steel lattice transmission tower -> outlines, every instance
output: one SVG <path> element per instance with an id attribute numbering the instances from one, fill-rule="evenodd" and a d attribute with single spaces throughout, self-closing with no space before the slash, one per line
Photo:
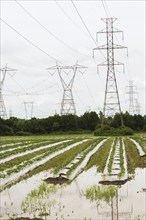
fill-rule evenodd
<path id="1" fill-rule="evenodd" d="M 29 102 L 24 101 L 23 103 L 24 103 L 25 112 L 26 118 L 27 119 L 31 119 L 33 114 L 33 108 L 34 102 L 33 101 Z M 30 114 L 28 114 L 28 107 L 29 109 Z"/>
<path id="2" fill-rule="evenodd" d="M 6 119 L 7 117 L 6 109 L 5 107 L 2 91 L 5 79 L 7 72 L 16 71 L 16 69 L 14 69 L 7 67 L 7 64 L 4 68 L 0 68 L 0 118 Z"/>
<path id="3" fill-rule="evenodd" d="M 137 90 L 136 92 L 137 89 L 135 85 L 134 85 L 132 80 L 129 80 L 129 85 L 125 87 L 129 90 L 124 94 L 128 94 L 129 96 L 129 114 L 134 115 L 135 113 L 136 108 L 135 110 L 134 100 L 135 102 L 134 94 L 137 94 Z"/>
<path id="4" fill-rule="evenodd" d="M 138 116 L 140 113 L 140 102 L 139 104 L 138 99 L 135 99 L 135 112 Z"/>
<path id="5" fill-rule="evenodd" d="M 123 121 L 121 111 L 120 101 L 119 98 L 118 89 L 115 72 L 115 65 L 123 65 L 124 67 L 124 64 L 115 60 L 114 55 L 114 51 L 115 49 L 119 49 L 128 48 L 120 45 L 114 44 L 114 33 L 119 33 L 123 31 L 116 29 L 113 27 L 113 23 L 118 19 L 116 18 L 102 18 L 101 20 L 106 23 L 106 28 L 98 32 L 97 33 L 97 34 L 101 34 L 105 33 L 106 35 L 107 42 L 106 44 L 93 49 L 93 53 L 95 49 L 96 50 L 106 50 L 107 52 L 107 60 L 104 62 L 98 65 L 99 66 L 107 66 L 107 74 L 106 83 L 105 94 L 103 112 L 103 119 L 102 124 L 104 120 L 104 117 L 113 117 L 116 113 L 120 113 L 121 117 L 121 123 L 123 126 Z"/>
<path id="6" fill-rule="evenodd" d="M 56 66 L 51 67 L 47 69 L 50 73 L 52 75 L 57 71 L 61 81 L 63 89 L 63 95 L 62 99 L 61 106 L 60 114 L 63 115 L 72 114 L 76 114 L 76 109 L 74 100 L 72 90 L 75 77 L 75 76 L 77 72 L 78 71 L 83 74 L 85 69 L 86 69 L 86 67 L 76 64 L 72 66 L 61 66 L 57 64 L 56 65 Z"/>

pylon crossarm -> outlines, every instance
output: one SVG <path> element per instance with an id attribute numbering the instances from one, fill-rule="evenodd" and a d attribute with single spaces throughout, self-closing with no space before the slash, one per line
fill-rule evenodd
<path id="1" fill-rule="evenodd" d="M 54 71 L 53 72 L 48 70 L 49 73 L 51 73 L 49 74 L 53 76 L 56 72 L 56 70 Z"/>
<path id="2" fill-rule="evenodd" d="M 85 69 L 86 67 L 80 65 L 79 66 L 77 62 L 75 65 L 71 66 L 61 66 L 57 64 L 57 65 L 46 69 L 49 70 L 57 70 L 59 76 L 62 84 L 63 90 L 63 96 L 61 104 L 61 115 L 72 113 L 70 114 L 76 114 L 75 104 L 74 101 L 72 91 L 73 84 L 74 82 L 75 76 L 77 72 L 77 70 L 83 73 L 81 70 L 81 69 Z M 64 75 L 69 76 L 70 75 L 70 79 L 68 76 L 68 81 L 64 76 L 66 76 Z M 71 76 L 70 74 L 72 71 L 72 75 Z"/>
<path id="3" fill-rule="evenodd" d="M 77 69 L 87 69 L 88 67 L 77 64 L 75 65 Z"/>
<path id="4" fill-rule="evenodd" d="M 100 19 L 106 23 L 107 21 L 108 20 L 112 22 L 113 23 L 119 18 L 102 18 Z"/>

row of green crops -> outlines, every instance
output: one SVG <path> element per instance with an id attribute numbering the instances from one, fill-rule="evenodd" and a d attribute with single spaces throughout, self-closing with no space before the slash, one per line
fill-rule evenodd
<path id="1" fill-rule="evenodd" d="M 71 140 L 71 141 L 64 143 L 61 144 L 56 146 L 53 146 L 49 148 L 38 151 L 22 156 L 16 158 L 2 164 L 1 164 L 0 168 L 0 172 L 5 172 L 5 175 L 9 175 L 13 172 L 17 172 L 19 171 L 26 166 L 32 164 L 37 161 L 41 160 L 45 157 L 49 156 L 50 154 L 54 152 L 62 149 L 73 143 L 77 142 L 77 140 Z M 6 170 L 8 170 L 8 173 L 6 173 Z M 2 173 L 1 173 L 2 177 L 4 174 Z"/>
<path id="2" fill-rule="evenodd" d="M 146 156 L 144 157 L 140 157 L 139 153 L 134 143 L 127 138 L 125 140 L 124 139 L 125 147 L 127 158 L 128 172 L 132 174 L 133 172 L 134 174 L 135 169 L 138 167 L 142 168 L 146 167 Z"/>
<path id="3" fill-rule="evenodd" d="M 99 167 L 97 169 L 98 172 L 103 172 L 108 156 L 110 151 L 113 140 L 112 136 L 111 138 L 110 138 L 105 142 L 103 144 L 98 150 L 90 159 L 86 167 L 86 169 L 88 169 L 95 165 L 95 166 Z"/>
<path id="4" fill-rule="evenodd" d="M 131 138 L 134 139 L 141 147 L 144 153 L 145 152 L 146 154 L 146 139 L 145 139 L 142 137 L 136 136 Z"/>
<path id="5" fill-rule="evenodd" d="M 29 151 L 37 148 L 38 149 L 40 147 L 47 146 L 45 145 L 56 143 L 60 141 L 61 140 L 49 140 L 51 141 L 46 141 L 42 143 L 41 141 L 41 143 L 37 143 L 31 144 L 24 146 L 21 148 L 16 149 L 14 150 L 1 153 L 0 158 L 1 159 L 3 159 L 7 157 L 21 153 L 23 153 L 27 151 L 28 151 L 29 154 Z"/>
<path id="6" fill-rule="evenodd" d="M 124 156 L 123 153 L 124 155 L 123 147 L 123 143 L 121 137 L 120 139 L 120 173 L 117 175 L 120 177 L 125 173 L 124 162 Z"/>
<path id="7" fill-rule="evenodd" d="M 68 150 L 53 158 L 47 163 L 46 164 L 46 168 L 49 169 L 54 169 L 53 173 L 54 172 L 56 174 L 69 163 L 80 153 L 90 146 L 94 141 L 95 143 L 95 140 L 93 139 L 91 140 L 90 140 L 86 142 L 80 144 L 74 147 L 69 150 Z"/>
<path id="8" fill-rule="evenodd" d="M 74 159 L 79 153 L 83 151 L 94 142 L 96 141 L 96 139 L 92 139 L 82 143 L 81 143 L 72 148 L 71 149 L 64 152 L 53 158 L 47 162 L 40 166 L 35 168 L 34 170 L 29 171 L 26 176 L 22 178 L 25 178 L 23 179 L 28 178 L 40 172 L 45 170 L 54 169 L 54 173 L 56 173 L 64 167 Z"/>
<path id="9" fill-rule="evenodd" d="M 111 150 L 110 158 L 108 164 L 108 172 L 111 173 L 113 162 L 116 148 L 117 140 L 117 138 L 115 138 L 114 143 L 112 147 L 112 152 Z"/>
<path id="10" fill-rule="evenodd" d="M 74 169 L 80 164 L 81 164 L 81 163 L 85 158 L 89 152 L 93 150 L 97 145 L 98 144 L 103 140 L 105 139 L 102 137 L 99 138 L 93 143 L 84 151 L 81 159 L 77 162 L 68 170 L 67 175 L 68 177 Z"/>
<path id="11" fill-rule="evenodd" d="M 31 141 L 21 141 L 23 142 L 19 142 L 12 144 L 8 144 L 0 146 L 0 153 L 1 151 L 12 150 L 14 148 L 16 148 L 20 146 L 23 146 L 27 144 L 31 143 Z"/>
<path id="12" fill-rule="evenodd" d="M 18 142 L 14 144 L 8 144 L 1 146 L 0 147 L 0 152 L 12 150 L 16 148 L 16 149 L 22 146 L 28 145 L 31 144 L 35 144 L 36 143 L 37 144 L 38 143 L 50 141 L 55 139 L 49 139 L 47 140 L 33 140 L 29 141 L 31 140 L 26 141 Z"/>

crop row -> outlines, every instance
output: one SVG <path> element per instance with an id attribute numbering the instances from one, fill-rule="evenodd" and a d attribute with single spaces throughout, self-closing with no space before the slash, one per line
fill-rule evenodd
<path id="1" fill-rule="evenodd" d="M 43 142 L 41 143 L 46 142 L 47 142 L 51 140 L 55 140 L 54 139 L 51 139 L 47 140 L 33 140 L 29 141 L 31 140 L 27 141 L 17 142 L 18 143 L 5 145 L 0 146 L 0 152 L 9 151 L 11 151 L 15 149 L 19 149 L 20 147 L 25 146 L 27 147 L 28 145 L 40 143 Z"/>
<path id="2" fill-rule="evenodd" d="M 117 138 L 115 138 L 114 143 L 112 147 L 112 151 L 111 152 L 109 161 L 108 166 L 108 172 L 111 173 L 113 162 L 116 148 L 117 140 Z"/>
<path id="3" fill-rule="evenodd" d="M 108 156 L 110 151 L 113 140 L 113 138 L 108 138 L 110 139 L 106 139 L 108 140 L 104 143 L 103 144 L 99 149 L 90 159 L 86 167 L 86 169 L 88 169 L 92 167 L 93 166 L 97 166 L 97 171 L 99 172 L 103 172 L 107 159 Z"/>
<path id="4" fill-rule="evenodd" d="M 128 172 L 130 173 L 134 173 L 134 172 L 137 167 L 141 167 L 140 168 L 146 167 L 146 157 L 140 157 L 139 153 L 135 145 L 129 138 L 125 138 L 124 140 L 126 153 L 127 157 Z"/>
<path id="5" fill-rule="evenodd" d="M 145 152 L 146 154 L 146 140 L 144 140 L 144 138 L 137 136 L 131 138 L 134 139 L 141 147 L 144 153 Z"/>
<path id="6" fill-rule="evenodd" d="M 11 150 L 18 147 L 23 146 L 27 144 L 31 143 L 31 141 L 22 141 L 24 142 L 19 142 L 11 144 L 7 144 L 0 146 L 0 153 L 2 151 Z"/>
<path id="7" fill-rule="evenodd" d="M 37 143 L 26 145 L 21 148 L 16 149 L 11 151 L 3 152 L 1 153 L 0 158 L 1 159 L 3 159 L 9 157 L 13 155 L 15 155 L 29 151 L 27 152 L 32 151 L 30 150 L 38 149 L 38 151 L 40 147 L 47 146 L 49 144 L 51 144 L 59 142 L 61 140 L 48 140 L 48 141 Z"/>
<path id="8" fill-rule="evenodd" d="M 13 173 L 13 166 L 16 173 L 16 165 L 17 167 L 17 172 L 22 168 L 35 162 L 36 161 L 40 160 L 54 152 L 62 149 L 68 146 L 68 145 L 73 143 L 77 141 L 73 140 L 72 140 L 66 143 L 63 143 L 59 145 L 54 146 L 49 148 L 40 150 L 32 153 L 26 154 L 28 155 L 21 156 L 9 161 L 2 164 L 1 163 L 0 170 L 1 172 L 4 171 L 6 172 L 7 169 L 11 169 L 9 170 L 9 174 L 11 173 L 10 171 L 11 170 Z"/>
<path id="9" fill-rule="evenodd" d="M 79 162 L 74 163 L 72 167 L 68 170 L 67 175 L 68 177 L 70 175 L 73 170 L 75 170 L 78 165 L 81 164 L 81 163 L 85 158 L 89 152 L 93 150 L 97 145 L 98 144 L 103 140 L 105 139 L 103 138 L 98 138 L 98 139 L 94 141 L 91 145 L 82 152 L 82 156 L 80 160 L 77 161 Z"/>
<path id="10" fill-rule="evenodd" d="M 18 172 L 31 165 L 35 165 L 35 163 L 39 161 L 43 162 L 41 165 L 37 166 L 25 174 L 19 179 L 28 178 L 42 171 L 52 169 L 55 174 L 64 168 L 69 164 L 80 154 L 82 154 L 81 160 L 76 161 L 67 173 L 67 175 L 70 175 L 72 171 L 76 169 L 79 165 L 85 158 L 90 151 L 92 151 L 98 143 L 105 138 L 93 138 L 83 143 L 78 144 L 70 149 L 69 148 L 62 153 L 61 154 L 60 150 L 64 149 L 70 145 L 84 139 L 82 135 L 79 137 L 72 137 L 72 139 L 66 143 L 59 144 L 45 149 L 39 149 L 39 143 L 35 145 L 38 151 L 29 153 L 23 156 L 18 157 L 10 161 L 3 163 L 0 168 L 1 173 L 1 177 L 5 177 L 15 172 Z M 111 150 L 111 154 L 108 165 L 108 172 L 111 173 L 116 148 L 117 138 L 109 137 L 100 147 L 91 157 L 86 167 L 84 168 L 88 169 L 95 165 L 97 166 L 97 172 L 103 172 L 106 165 L 107 160 L 110 150 Z M 137 149 L 134 143 L 127 138 L 125 138 L 124 141 L 127 156 L 128 164 L 128 172 L 133 173 L 136 167 L 146 167 L 146 162 L 145 157 L 141 158 L 138 153 Z M 121 177 L 125 171 L 124 163 L 124 159 L 123 143 L 121 138 L 119 138 L 120 143 L 120 147 L 118 151 L 119 153 L 120 170 L 118 176 Z M 49 143 L 56 143 L 61 140 L 64 140 L 64 137 L 60 138 L 49 139 Z M 48 161 L 46 160 L 49 155 L 54 156 L 53 153 L 59 151 L 57 156 L 49 158 Z M 112 148 L 111 147 L 114 139 L 114 144 Z M 44 163 L 43 159 L 46 158 Z"/>
<path id="11" fill-rule="evenodd" d="M 119 174 L 117 175 L 120 177 L 125 173 L 124 160 L 124 156 L 123 143 L 121 137 L 120 140 L 120 169 L 121 169 Z M 126 158 L 125 157 L 125 159 L 126 159 Z"/>
<path id="12" fill-rule="evenodd" d="M 29 172 L 28 175 L 31 176 L 45 170 L 53 169 L 55 174 L 56 173 L 57 173 L 75 158 L 76 155 L 83 151 L 95 141 L 95 139 L 91 139 L 84 143 L 78 145 L 68 150 L 63 153 L 62 153 L 48 161 L 49 162 L 44 163 L 43 165 L 38 167 L 34 170 Z"/>

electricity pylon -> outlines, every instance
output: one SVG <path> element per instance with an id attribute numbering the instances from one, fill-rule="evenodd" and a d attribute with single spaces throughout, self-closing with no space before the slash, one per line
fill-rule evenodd
<path id="1" fill-rule="evenodd" d="M 135 112 L 138 116 L 140 113 L 140 102 L 139 104 L 138 99 L 135 99 Z"/>
<path id="2" fill-rule="evenodd" d="M 137 94 L 137 90 L 136 92 L 137 89 L 135 85 L 134 85 L 132 80 L 129 80 L 129 85 L 125 87 L 129 89 L 128 90 L 125 94 L 128 94 L 129 96 L 129 114 L 134 115 L 135 113 L 134 98 L 134 94 Z"/>
<path id="3" fill-rule="evenodd" d="M 121 119 L 121 123 L 123 126 L 123 121 L 121 111 L 120 101 L 119 99 L 118 88 L 116 80 L 115 69 L 115 65 L 123 65 L 124 67 L 124 64 L 120 62 L 115 60 L 114 55 L 114 51 L 115 49 L 119 49 L 128 48 L 120 45 L 114 44 L 114 33 L 119 33 L 123 31 L 116 29 L 113 27 L 113 23 L 118 19 L 116 18 L 102 18 L 101 20 L 106 23 L 106 28 L 98 32 L 97 33 L 97 34 L 101 34 L 105 33 L 107 41 L 106 44 L 93 49 L 93 53 L 95 49 L 96 50 L 106 50 L 107 52 L 107 60 L 104 62 L 98 65 L 99 66 L 107 66 L 107 72 L 106 85 L 104 102 L 103 113 L 103 118 L 102 123 L 104 123 L 104 117 L 113 117 L 116 113 L 120 113 Z"/>
<path id="4" fill-rule="evenodd" d="M 4 102 L 2 91 L 4 83 L 4 82 L 7 72 L 14 71 L 16 71 L 16 69 L 14 69 L 7 67 L 7 64 L 4 68 L 0 68 L 0 118 L 6 119 L 7 118 L 7 114 Z"/>
<path id="5" fill-rule="evenodd" d="M 32 118 L 33 110 L 33 106 L 34 102 L 32 101 L 33 102 L 28 102 L 24 101 L 23 103 L 24 103 L 25 112 L 26 116 L 27 119 L 31 119 Z M 29 113 L 30 111 L 30 117 L 28 114 L 28 108 L 30 109 Z"/>
<path id="6" fill-rule="evenodd" d="M 80 71 L 82 70 L 86 68 L 86 67 L 76 64 L 72 66 L 61 66 L 57 64 L 55 65 L 57 66 L 50 67 L 46 69 L 50 72 L 51 76 L 52 75 L 57 71 L 61 81 L 63 89 L 63 95 L 62 99 L 61 106 L 60 114 L 63 115 L 72 114 L 76 114 L 76 109 L 74 100 L 72 90 L 73 85 L 76 73 L 77 73 L 77 70 L 81 73 L 83 74 L 84 72 Z"/>

